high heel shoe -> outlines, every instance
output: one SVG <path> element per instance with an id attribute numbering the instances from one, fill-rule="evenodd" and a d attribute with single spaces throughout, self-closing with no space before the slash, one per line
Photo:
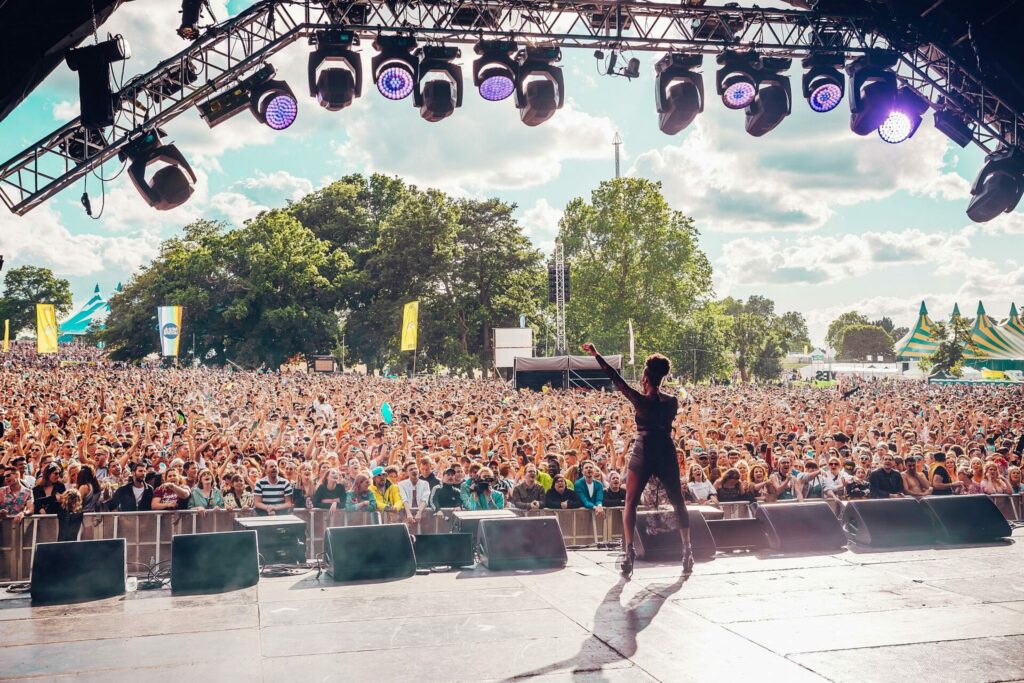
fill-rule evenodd
<path id="1" fill-rule="evenodd" d="M 621 576 L 626 579 L 630 579 L 632 575 L 636 556 L 636 552 L 633 546 L 629 545 L 626 549 L 624 558 L 621 565 L 620 570 Z"/>
<path id="2" fill-rule="evenodd" d="M 685 575 L 689 575 L 692 574 L 694 563 L 694 558 L 691 545 L 688 543 L 684 545 L 683 554 L 683 570 Z"/>

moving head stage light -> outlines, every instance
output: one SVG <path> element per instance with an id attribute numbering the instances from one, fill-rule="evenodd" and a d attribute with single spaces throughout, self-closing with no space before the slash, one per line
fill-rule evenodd
<path id="1" fill-rule="evenodd" d="M 411 53 L 417 47 L 417 41 L 413 36 L 378 36 L 372 46 L 379 52 L 371 60 L 372 73 L 380 94 L 391 100 L 401 100 L 411 95 L 415 87 L 419 61 L 419 57 Z"/>
<path id="2" fill-rule="evenodd" d="M 256 72 L 228 90 L 197 106 L 203 119 L 211 128 L 227 120 L 247 108 L 258 121 L 275 130 L 282 130 L 290 126 L 297 118 L 297 101 L 289 86 L 283 81 L 271 80 L 276 72 L 272 65 L 266 64 Z"/>
<path id="3" fill-rule="evenodd" d="M 138 191 L 150 206 L 159 210 L 169 210 L 181 205 L 193 194 L 197 179 L 192 169 L 179 150 L 172 144 L 162 144 L 163 131 L 157 129 L 146 132 L 141 136 L 129 142 L 119 155 L 121 161 L 130 160 L 128 168 L 129 177 Z M 148 167 L 158 163 L 166 164 L 155 171 L 148 181 L 145 176 Z"/>
<path id="4" fill-rule="evenodd" d="M 726 107 L 733 109 L 745 109 L 745 127 L 748 133 L 757 137 L 764 135 L 776 127 L 791 113 L 792 101 L 790 78 L 782 74 L 791 66 L 792 59 L 779 57 L 763 57 L 755 51 L 738 52 L 727 50 L 717 56 L 717 62 L 722 65 L 716 75 L 716 88 Z"/>
<path id="5" fill-rule="evenodd" d="M 354 99 L 361 96 L 363 79 L 361 55 L 350 48 L 358 42 L 358 37 L 348 31 L 327 31 L 313 37 L 318 48 L 309 54 L 308 73 L 310 95 L 316 98 L 320 106 L 330 111 L 338 111 L 352 104 Z"/>
<path id="6" fill-rule="evenodd" d="M 419 107 L 422 119 L 432 122 L 440 121 L 454 113 L 455 109 L 462 105 L 464 90 L 463 76 L 461 66 L 454 64 L 453 60 L 461 56 L 460 49 L 453 47 L 430 45 L 417 51 L 419 61 L 417 77 L 414 89 L 414 105 Z"/>
<path id="7" fill-rule="evenodd" d="M 813 112 L 824 113 L 834 110 L 841 102 L 845 92 L 845 78 L 838 68 L 844 65 L 844 56 L 837 54 L 816 54 L 802 60 L 802 65 L 806 71 L 802 80 L 803 96 L 807 101 Z"/>
<path id="8" fill-rule="evenodd" d="M 689 126 L 698 114 L 704 111 L 704 89 L 702 73 L 695 71 L 703 62 L 703 54 L 691 54 L 671 53 L 664 56 L 655 66 L 656 75 L 655 84 L 656 108 L 659 115 L 659 128 L 663 133 L 674 135 Z"/>
<path id="9" fill-rule="evenodd" d="M 850 127 L 853 132 L 863 136 L 875 131 L 883 124 L 892 111 L 897 95 L 897 80 L 893 68 L 897 63 L 898 55 L 891 52 L 873 51 L 851 62 L 846 68 L 849 80 L 851 120 Z"/>
<path id="10" fill-rule="evenodd" d="M 122 36 L 118 35 L 98 44 L 67 50 L 66 61 L 68 68 L 79 73 L 79 84 L 81 119 L 82 126 L 88 129 L 97 129 L 110 126 L 114 123 L 114 99 L 110 84 L 109 68 L 112 63 L 130 58 L 131 52 L 129 44 Z"/>
<path id="11" fill-rule="evenodd" d="M 478 90 L 482 98 L 488 101 L 500 101 L 506 99 L 516 91 L 516 84 L 518 80 L 519 64 L 513 57 L 518 49 L 515 41 L 508 40 L 500 41 L 481 41 L 474 46 L 474 52 L 480 56 L 473 63 L 473 71 L 474 85 Z"/>
<path id="12" fill-rule="evenodd" d="M 522 122 L 529 126 L 536 126 L 550 119 L 558 109 L 563 108 L 565 97 L 565 87 L 562 69 L 553 64 L 561 60 L 561 49 L 556 46 L 528 46 L 517 56 L 520 64 L 516 85 L 516 104 L 519 109 Z"/>
<path id="13" fill-rule="evenodd" d="M 971 189 L 972 198 L 967 209 L 967 215 L 972 221 L 980 223 L 991 220 L 1000 214 L 1012 212 L 1016 207 L 1024 193 L 1024 154 L 1019 150 L 1002 148 L 987 156 L 985 162 Z"/>

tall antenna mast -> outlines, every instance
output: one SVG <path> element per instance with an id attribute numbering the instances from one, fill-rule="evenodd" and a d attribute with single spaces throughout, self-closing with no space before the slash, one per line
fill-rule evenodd
<path id="1" fill-rule="evenodd" d="M 615 149 L 615 177 L 616 179 L 620 178 L 620 148 L 623 142 L 618 132 L 616 132 L 612 142 Z"/>

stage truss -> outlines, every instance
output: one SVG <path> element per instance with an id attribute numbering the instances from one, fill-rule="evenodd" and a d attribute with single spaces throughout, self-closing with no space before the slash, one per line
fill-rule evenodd
<path id="1" fill-rule="evenodd" d="M 716 54 L 725 49 L 756 49 L 767 55 L 799 57 L 818 52 L 840 53 L 854 57 L 873 49 L 899 50 L 898 79 L 922 95 L 935 110 L 951 110 L 970 125 L 974 143 L 989 153 L 1002 146 L 1019 147 L 1024 117 L 986 89 L 980 79 L 934 46 L 924 45 L 904 51 L 874 30 L 871 17 L 821 15 L 813 12 L 730 7 L 692 7 L 682 3 L 628 1 L 587 3 L 514 1 L 435 2 L 304 0 L 287 1 L 263 0 L 230 19 L 205 30 L 198 40 L 151 70 L 128 81 L 115 96 L 116 122 L 99 136 L 87 133 L 77 118 L 0 165 L 0 197 L 8 208 L 21 216 L 118 155 L 129 140 L 150 129 L 160 127 L 249 74 L 289 44 L 329 29 L 353 31 L 366 46 L 381 34 L 409 34 L 426 43 L 473 44 L 482 39 L 513 38 L 522 45 L 543 43 L 568 48 L 667 52 L 680 51 Z M 194 70 L 195 80 L 184 77 Z"/>

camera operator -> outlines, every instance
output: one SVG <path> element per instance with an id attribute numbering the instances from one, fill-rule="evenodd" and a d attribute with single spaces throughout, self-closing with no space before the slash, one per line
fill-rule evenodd
<path id="1" fill-rule="evenodd" d="M 490 468 L 482 468 L 478 478 L 470 487 L 467 510 L 484 510 L 503 509 L 505 505 L 504 497 L 500 492 L 493 490 L 494 476 Z"/>

